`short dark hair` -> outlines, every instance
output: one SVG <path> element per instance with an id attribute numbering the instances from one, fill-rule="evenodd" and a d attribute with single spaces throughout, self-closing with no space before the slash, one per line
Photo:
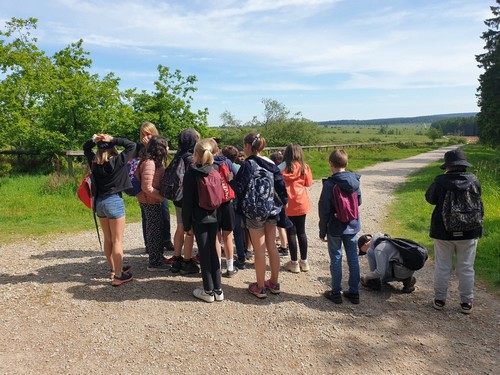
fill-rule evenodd
<path id="1" fill-rule="evenodd" d="M 366 244 L 372 240 L 372 235 L 370 234 L 366 234 L 361 236 L 358 238 L 358 245 L 359 255 L 363 255 L 366 254 L 361 252 L 361 248 Z"/>

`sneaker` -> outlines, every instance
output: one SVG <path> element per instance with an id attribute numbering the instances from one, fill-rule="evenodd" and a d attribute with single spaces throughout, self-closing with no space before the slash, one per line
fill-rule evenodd
<path id="1" fill-rule="evenodd" d="M 114 276 L 113 280 L 111 284 L 115 287 L 119 286 L 125 283 L 133 280 L 132 274 L 130 273 L 126 273 L 122 272 L 121 276 Z"/>
<path id="2" fill-rule="evenodd" d="M 194 297 L 195 297 L 204 301 L 210 303 L 214 302 L 215 298 L 214 296 L 214 292 L 208 292 L 206 291 L 202 288 L 196 288 L 198 289 L 194 289 L 192 293 Z"/>
<path id="3" fill-rule="evenodd" d="M 174 251 L 174 246 L 172 242 L 170 241 L 166 241 L 163 246 L 166 251 Z"/>
<path id="4" fill-rule="evenodd" d="M 227 278 L 231 278 L 235 276 L 238 272 L 238 267 L 234 266 L 232 271 L 227 270 L 224 274 L 223 276 Z"/>
<path id="5" fill-rule="evenodd" d="M 270 279 L 266 281 L 265 282 L 265 288 L 270 292 L 273 294 L 280 294 L 280 284 L 278 283 L 274 284 Z"/>
<path id="6" fill-rule="evenodd" d="M 214 290 L 214 293 L 215 301 L 220 302 L 224 300 L 224 294 L 222 289 L 218 290 Z"/>
<path id="7" fill-rule="evenodd" d="M 175 257 L 177 256 L 173 256 L 172 259 L 173 259 L 171 265 L 171 272 L 174 273 L 179 273 L 181 269 L 183 261 L 183 257 L 181 256 Z"/>
<path id="8" fill-rule="evenodd" d="M 363 278 L 361 278 L 361 285 L 369 289 L 376 291 L 380 291 L 382 288 L 382 284 L 380 279 L 379 278 L 375 279 L 370 279 L 366 280 Z"/>
<path id="9" fill-rule="evenodd" d="M 182 261 L 180 272 L 181 275 L 196 274 L 200 272 L 200 268 L 199 267 L 194 260 L 190 259 L 188 262 Z"/>
<path id="10" fill-rule="evenodd" d="M 261 299 L 262 299 L 267 297 L 266 288 L 259 288 L 257 284 L 258 283 L 251 283 L 248 288 L 248 292 L 251 294 L 252 294 Z"/>
<path id="11" fill-rule="evenodd" d="M 329 291 L 325 291 L 323 294 L 323 296 L 331 301 L 336 304 L 342 304 L 343 302 L 341 293 L 333 293 L 330 289 Z"/>
<path id="12" fill-rule="evenodd" d="M 132 267 L 130 265 L 126 265 L 122 267 L 122 272 L 125 273 L 129 273 Z M 111 269 L 110 270 L 110 279 L 113 280 L 115 275 L 115 271 Z"/>
<path id="13" fill-rule="evenodd" d="M 308 272 L 310 269 L 310 268 L 309 264 L 307 260 L 301 260 L 299 261 L 300 271 L 304 272 Z"/>
<path id="14" fill-rule="evenodd" d="M 280 246 L 278 247 L 278 251 L 281 257 L 282 256 L 287 256 L 289 255 L 289 251 L 288 248 L 285 248 Z"/>
<path id="15" fill-rule="evenodd" d="M 163 263 L 168 265 L 172 265 L 172 264 L 176 257 L 174 256 L 173 256 L 169 258 L 163 258 Z"/>
<path id="16" fill-rule="evenodd" d="M 240 261 L 236 259 L 234 262 L 234 266 L 240 270 L 242 270 L 246 269 L 246 261 L 240 262 Z"/>
<path id="17" fill-rule="evenodd" d="M 156 272 L 157 271 L 167 271 L 171 269 L 171 266 L 163 263 L 158 264 L 160 265 L 153 265 L 149 264 L 147 268 L 148 271 Z"/>
<path id="18" fill-rule="evenodd" d="M 359 293 L 354 293 L 347 291 L 342 292 L 342 293 L 345 298 L 349 299 L 352 304 L 359 304 L 360 302 L 359 297 Z"/>
<path id="19" fill-rule="evenodd" d="M 460 304 L 461 308 L 461 312 L 465 314 L 471 314 L 472 312 L 473 305 L 472 302 L 468 303 L 465 302 Z"/>
<path id="20" fill-rule="evenodd" d="M 300 273 L 300 267 L 298 263 L 292 263 L 292 261 L 288 261 L 284 266 L 285 269 L 290 272 L 295 273 Z"/>
<path id="21" fill-rule="evenodd" d="M 403 283 L 403 287 L 402 292 L 405 293 L 410 293 L 414 291 L 415 289 L 416 278 L 413 276 L 410 277 L 402 281 Z"/>
<path id="22" fill-rule="evenodd" d="M 433 303 L 433 307 L 437 310 L 441 310 L 443 309 L 445 305 L 445 301 L 443 300 L 434 299 Z"/>
<path id="23" fill-rule="evenodd" d="M 199 253 L 197 254 L 192 257 L 193 261 L 194 261 L 198 264 L 200 264 L 200 257 Z"/>
<path id="24" fill-rule="evenodd" d="M 245 250 L 245 257 L 247 261 L 252 261 L 254 259 L 254 255 L 253 251 L 247 250 Z"/>

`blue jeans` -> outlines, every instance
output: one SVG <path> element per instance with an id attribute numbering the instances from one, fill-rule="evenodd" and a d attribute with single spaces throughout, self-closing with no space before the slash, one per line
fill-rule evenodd
<path id="1" fill-rule="evenodd" d="M 242 218 L 239 214 L 235 213 L 235 223 L 233 231 L 234 240 L 236 248 L 237 257 L 239 262 L 245 262 L 245 246 L 243 237 Z"/>
<path id="2" fill-rule="evenodd" d="M 342 244 L 344 245 L 349 271 L 349 277 L 348 284 L 350 293 L 359 293 L 360 269 L 358 259 L 357 234 L 345 235 L 335 236 L 327 235 L 329 256 L 330 256 L 330 270 L 332 278 L 332 293 L 340 293 L 342 289 Z"/>
<path id="3" fill-rule="evenodd" d="M 118 219 L 125 216 L 125 208 L 123 199 L 120 194 L 113 194 L 109 195 L 99 195 L 96 200 L 96 214 L 99 218 Z"/>

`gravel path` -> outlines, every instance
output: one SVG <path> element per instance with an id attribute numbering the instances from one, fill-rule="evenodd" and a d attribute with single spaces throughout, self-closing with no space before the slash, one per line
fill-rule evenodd
<path id="1" fill-rule="evenodd" d="M 417 274 L 417 290 L 411 294 L 401 294 L 397 283 L 379 293 L 362 290 L 360 305 L 335 305 L 321 296 L 330 284 L 329 263 L 326 245 L 319 240 L 316 207 L 322 184 L 316 180 L 310 190 L 313 209 L 307 218 L 311 268 L 309 273 L 293 274 L 283 271 L 280 275 L 283 293 L 259 301 L 244 290 L 255 279 L 254 269 L 243 270 L 231 279 L 223 279 L 226 300 L 222 303 L 206 304 L 191 297 L 191 290 L 201 285 L 201 278 L 153 274 L 146 271 L 147 256 L 143 253 L 140 224 L 127 224 L 125 243 L 126 260 L 133 266 L 135 281 L 118 288 L 111 288 L 107 279 L 107 265 L 98 248 L 92 220 L 89 215 L 89 232 L 32 239 L 0 247 L 0 369 L 1 374 L 287 374 L 499 374 L 499 300 L 480 285 L 476 286 L 475 311 L 468 317 L 458 311 L 455 277 L 451 289 L 451 297 L 446 310 L 436 311 L 431 307 L 433 268 L 431 260 Z M 398 161 L 384 163 L 361 170 L 363 199 L 361 215 L 364 233 L 376 231 L 391 197 L 389 192 L 412 171 L 441 158 L 447 148 Z M 361 259 L 362 272 L 367 270 L 366 259 Z"/>

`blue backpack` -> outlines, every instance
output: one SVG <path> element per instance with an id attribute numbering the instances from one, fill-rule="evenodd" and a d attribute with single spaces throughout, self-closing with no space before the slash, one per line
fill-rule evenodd
<path id="1" fill-rule="evenodd" d="M 139 159 L 137 158 L 132 158 L 127 164 L 127 169 L 130 181 L 132 184 L 132 188 L 125 190 L 125 193 L 130 196 L 136 196 L 141 190 L 141 183 L 139 179 L 137 178 L 136 173 L 137 168 L 139 163 Z"/>
<path id="2" fill-rule="evenodd" d="M 265 221 L 268 217 L 276 215 L 280 212 L 281 207 L 276 207 L 275 202 L 274 176 L 272 172 L 259 165 L 259 164 L 252 160 L 248 160 L 252 167 L 253 173 L 246 188 L 241 204 L 242 212 L 246 218 L 261 221 Z"/>

